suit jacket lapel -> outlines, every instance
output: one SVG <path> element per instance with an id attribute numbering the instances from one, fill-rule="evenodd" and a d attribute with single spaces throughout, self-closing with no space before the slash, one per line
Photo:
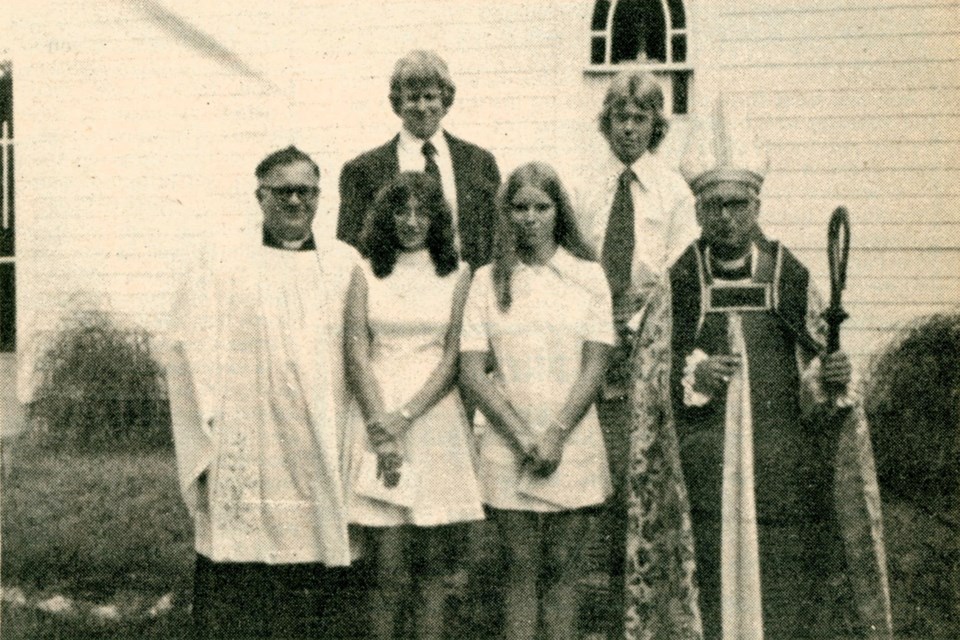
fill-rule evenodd
<path id="1" fill-rule="evenodd" d="M 454 174 L 454 178 L 457 191 L 458 209 L 463 211 L 465 202 L 465 196 L 470 187 L 469 181 L 472 175 L 469 165 L 469 160 L 466 146 L 458 139 L 444 130 L 444 135 L 446 139 L 450 153 Z"/>
<path id="2" fill-rule="evenodd" d="M 473 175 L 469 160 L 467 147 L 458 139 L 444 130 L 444 135 L 447 142 L 451 158 L 457 195 L 458 223 L 461 240 L 471 237 L 474 232 L 475 221 L 473 208 L 468 203 L 470 198 L 469 194 L 472 187 L 470 182 Z"/>
<path id="3" fill-rule="evenodd" d="M 378 155 L 375 170 L 377 174 L 375 183 L 380 185 L 384 184 L 399 173 L 399 162 L 397 152 L 399 141 L 399 133 L 392 140 L 382 147 L 383 152 Z"/>

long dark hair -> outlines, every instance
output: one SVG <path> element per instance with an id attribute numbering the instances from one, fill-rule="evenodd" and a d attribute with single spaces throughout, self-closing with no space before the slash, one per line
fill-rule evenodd
<path id="1" fill-rule="evenodd" d="M 436 179 L 422 172 L 404 172 L 399 174 L 379 191 L 372 206 L 367 213 L 360 241 L 360 251 L 370 262 L 373 273 L 380 279 L 392 273 L 398 253 L 403 250 L 396 233 L 395 214 L 404 208 L 411 197 L 416 199 L 419 205 L 431 217 L 426 239 L 426 245 L 435 267 L 437 275 L 443 277 L 457 269 L 459 260 L 454 241 L 452 225 L 452 217 L 449 207 L 444 199 L 441 186 Z"/>
<path id="2" fill-rule="evenodd" d="M 572 205 L 556 171 L 548 164 L 541 162 L 531 162 L 515 169 L 501 187 L 497 196 L 496 223 L 494 237 L 492 275 L 499 309 L 506 312 L 512 301 L 510 284 L 512 272 L 519 260 L 517 252 L 517 230 L 511 218 L 512 201 L 517 192 L 526 185 L 541 190 L 552 200 L 556 213 L 554 236 L 556 243 L 578 258 L 595 262 L 595 255 L 584 240 L 577 225 Z"/>

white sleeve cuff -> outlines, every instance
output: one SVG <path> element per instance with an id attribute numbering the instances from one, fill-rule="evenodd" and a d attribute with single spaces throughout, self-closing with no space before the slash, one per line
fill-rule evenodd
<path id="1" fill-rule="evenodd" d="M 827 397 L 822 385 L 821 378 L 821 361 L 819 357 L 815 357 L 809 363 L 802 375 L 802 383 L 808 391 L 811 399 L 814 404 L 823 404 L 827 402 Z"/>
<path id="2" fill-rule="evenodd" d="M 709 358 L 708 354 L 700 349 L 696 349 L 686 357 L 684 368 L 684 374 L 681 382 L 684 392 L 684 405 L 690 407 L 698 407 L 706 405 L 711 399 L 710 395 L 698 392 L 694 389 L 695 381 L 695 372 L 698 365 Z"/>

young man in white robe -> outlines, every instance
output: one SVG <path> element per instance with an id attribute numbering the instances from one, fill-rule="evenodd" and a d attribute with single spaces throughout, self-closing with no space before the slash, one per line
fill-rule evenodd
<path id="1" fill-rule="evenodd" d="M 256 169 L 256 196 L 263 214 L 262 243 L 207 251 L 192 268 L 174 300 L 167 342 L 167 370 L 180 486 L 195 528 L 196 564 L 193 610 L 195 633 L 200 638 L 252 638 L 349 637 L 356 625 L 341 618 L 355 586 L 344 499 L 343 422 L 345 395 L 342 356 L 342 337 L 345 296 L 356 253 L 339 241 L 318 242 L 310 231 L 319 196 L 319 169 L 311 158 L 292 146 L 267 156 Z"/>

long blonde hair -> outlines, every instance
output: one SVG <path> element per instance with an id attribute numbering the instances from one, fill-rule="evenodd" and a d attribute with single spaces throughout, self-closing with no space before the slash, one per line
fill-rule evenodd
<path id="1" fill-rule="evenodd" d="M 492 276 L 499 309 L 504 312 L 511 306 L 511 275 L 519 260 L 517 249 L 517 230 L 512 220 L 511 213 L 513 197 L 526 185 L 543 191 L 554 203 L 556 214 L 554 237 L 556 243 L 578 258 L 595 261 L 596 257 L 585 242 L 578 228 L 570 200 L 555 170 L 546 163 L 535 161 L 521 166 L 514 170 L 498 191 L 496 202 L 496 214 L 493 244 L 493 261 Z"/>

